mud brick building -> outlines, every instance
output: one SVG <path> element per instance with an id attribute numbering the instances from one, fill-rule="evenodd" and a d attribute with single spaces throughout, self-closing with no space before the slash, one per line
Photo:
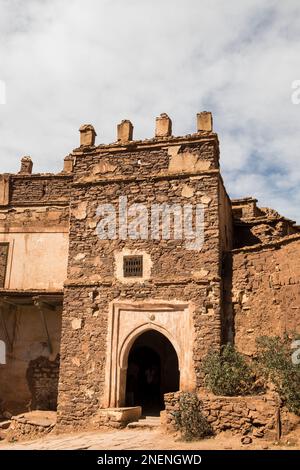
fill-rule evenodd
<path id="1" fill-rule="evenodd" d="M 212 114 L 204 112 L 197 115 L 197 133 L 174 138 L 170 119 L 165 113 L 156 119 L 155 138 L 139 141 L 133 140 L 133 125 L 127 120 L 118 125 L 116 142 L 109 145 L 95 145 L 96 132 L 90 124 L 80 127 L 80 146 L 65 158 L 63 171 L 58 174 L 33 174 L 31 157 L 23 157 L 19 174 L 0 174 L 0 338 L 6 344 L 6 364 L 0 365 L 0 397 L 2 409 L 14 413 L 36 408 L 58 410 L 58 421 L 61 426 L 83 425 L 93 420 L 102 409 L 141 406 L 144 410 L 161 408 L 164 393 L 180 390 L 193 390 L 202 388 L 201 360 L 209 348 L 218 347 L 225 341 L 234 341 L 240 351 L 249 355 L 255 354 L 255 338 L 263 334 L 279 334 L 298 329 L 300 301 L 300 228 L 292 221 L 267 208 L 259 208 L 254 198 L 229 200 L 220 172 L 218 136 L 212 131 Z M 172 208 L 168 216 L 171 225 L 184 227 L 185 213 L 180 212 L 185 206 L 201 208 L 202 239 L 199 232 L 199 247 L 192 249 L 185 237 L 163 236 L 163 220 L 158 218 L 158 229 L 153 237 L 153 208 Z M 104 208 L 116 211 L 106 225 L 113 229 L 113 236 L 106 239 L 100 236 Z M 146 228 L 132 221 L 132 207 L 139 211 Z M 196 219 L 192 218 L 192 228 L 196 229 Z"/>

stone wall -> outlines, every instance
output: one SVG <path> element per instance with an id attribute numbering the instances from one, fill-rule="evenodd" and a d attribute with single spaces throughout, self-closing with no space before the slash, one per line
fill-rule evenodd
<path id="1" fill-rule="evenodd" d="M 61 202 L 62 203 L 69 202 L 70 186 L 73 178 L 69 175 L 33 175 L 27 176 L 21 175 L 19 176 L 15 175 L 10 177 L 10 197 L 9 202 L 13 205 L 27 204 L 32 205 L 36 204 L 55 203 Z"/>
<path id="2" fill-rule="evenodd" d="M 219 348 L 221 305 L 220 269 L 221 249 L 219 215 L 220 179 L 218 167 L 218 155 L 215 137 L 200 138 L 198 134 L 192 138 L 132 143 L 128 146 L 109 146 L 76 151 L 76 164 L 74 170 L 74 183 L 71 195 L 71 209 L 68 278 L 66 283 L 63 314 L 58 419 L 61 426 L 81 424 L 95 414 L 103 404 L 103 397 L 108 386 L 105 375 L 108 346 L 108 320 L 113 302 L 144 303 L 165 302 L 165 308 L 173 301 L 187 303 L 192 314 L 191 328 L 193 339 L 184 354 L 191 356 L 193 365 L 189 374 L 195 375 L 198 387 L 202 382 L 200 367 L 201 359 L 211 345 Z M 112 203 L 118 216 L 119 196 L 127 197 L 128 206 L 134 203 L 145 205 L 150 213 L 152 204 L 203 204 L 205 208 L 204 217 L 204 244 L 201 250 L 187 250 L 183 240 L 123 239 L 117 235 L 116 239 L 110 240 L 99 239 L 96 228 L 100 218 L 96 211 L 100 204 Z M 142 254 L 149 265 L 149 275 L 145 278 L 126 282 L 118 276 L 117 255 L 123 253 Z M 150 329 L 154 325 L 148 320 Z"/>
<path id="3" fill-rule="evenodd" d="M 204 175 L 201 180 L 194 180 L 190 178 L 182 178 L 178 181 L 158 181 L 152 184 L 147 181 L 135 182 L 112 183 L 108 186 L 96 186 L 80 188 L 76 187 L 72 199 L 69 262 L 69 270 L 68 277 L 73 281 L 79 282 L 88 278 L 89 282 L 111 281 L 115 274 L 115 254 L 123 249 L 144 250 L 150 252 L 153 267 L 152 272 L 152 277 L 163 279 L 167 279 L 171 276 L 178 279 L 209 277 L 217 277 L 219 273 L 218 192 L 218 176 Z M 186 203 L 195 204 L 202 196 L 206 195 L 205 226 L 205 242 L 201 251 L 187 250 L 183 242 L 176 240 L 122 240 L 118 238 L 114 240 L 100 240 L 95 229 L 100 218 L 96 213 L 98 206 L 108 202 L 118 208 L 119 196 L 128 197 L 128 205 L 135 203 L 143 203 L 150 209 L 150 204 L 160 203 L 164 202 L 182 204 Z M 196 196 L 187 198 L 181 195 L 183 188 L 191 191 Z"/>
<path id="4" fill-rule="evenodd" d="M 232 258 L 232 288 L 231 292 L 236 346 L 244 354 L 251 355 L 255 353 L 255 339 L 261 335 L 273 336 L 277 335 L 282 336 L 285 331 L 290 332 L 299 331 L 300 297 L 300 235 L 292 235 L 282 239 L 278 242 L 233 251 Z"/>
<path id="5" fill-rule="evenodd" d="M 136 141 L 124 146 L 120 144 L 82 148 L 76 149 L 73 153 L 76 158 L 76 164 L 74 168 L 74 182 L 97 182 L 103 175 L 107 180 L 107 177 L 132 177 L 138 172 L 138 176 L 148 178 L 152 174 L 164 176 L 165 172 L 176 174 L 181 173 L 194 173 L 198 171 L 207 171 L 219 168 L 219 153 L 218 142 L 215 134 L 205 137 L 196 135 L 178 138 L 170 138 L 160 141 L 155 139 L 146 141 Z"/>
<path id="6" fill-rule="evenodd" d="M 74 425 L 90 418 L 102 406 L 105 389 L 105 371 L 107 348 L 107 333 L 109 306 L 112 301 L 122 299 L 128 301 L 138 301 L 142 302 L 146 299 L 171 301 L 175 299 L 194 302 L 199 306 L 195 311 L 193 316 L 194 326 L 198 339 L 191 347 L 198 386 L 202 385 L 202 377 L 200 369 L 202 358 L 210 345 L 219 346 L 220 336 L 220 321 L 218 315 L 205 312 L 208 290 L 212 300 L 212 292 L 218 300 L 219 290 L 219 283 L 211 281 L 206 283 L 178 284 L 170 282 L 162 285 L 149 282 L 141 287 L 135 286 L 124 286 L 117 283 L 111 286 L 93 287 L 70 287 L 65 290 L 64 308 L 67 313 L 63 314 L 62 331 L 63 339 L 61 347 L 61 360 L 58 417 L 61 425 Z"/>
<path id="7" fill-rule="evenodd" d="M 77 155 L 74 179 L 74 187 L 72 192 L 69 267 L 68 277 L 73 281 L 89 278 L 89 282 L 111 280 L 114 276 L 114 252 L 118 252 L 125 246 L 129 249 L 151 249 L 151 258 L 153 262 L 153 276 L 166 279 L 175 274 L 177 278 L 186 278 L 190 276 L 197 278 L 210 275 L 214 277 L 219 275 L 219 221 L 218 217 L 219 183 L 219 173 L 213 164 L 216 159 L 214 142 L 197 144 L 190 143 L 190 150 L 185 143 L 180 150 L 175 146 L 168 150 L 166 141 L 163 150 L 153 149 L 118 153 L 110 155 L 106 152 Z M 145 204 L 150 211 L 150 205 L 163 203 L 190 204 L 202 203 L 205 207 L 205 243 L 201 251 L 186 250 L 182 243 L 177 240 L 119 240 L 99 240 L 95 229 L 100 219 L 96 212 L 99 205 L 109 203 L 118 208 L 119 196 L 127 197 L 128 205 L 139 203 Z M 194 169 L 195 164 L 206 163 L 207 171 Z M 194 162 L 194 166 L 185 170 L 181 169 L 185 161 Z M 180 161 L 175 160 L 176 165 L 171 172 L 170 163 L 174 157 L 180 157 Z M 93 272 L 89 273 L 90 268 Z"/>
<path id="8" fill-rule="evenodd" d="M 280 408 L 278 398 L 276 394 L 268 395 L 240 397 L 223 397 L 211 395 L 198 395 L 201 402 L 201 410 L 215 434 L 228 430 L 236 434 L 248 435 L 252 437 L 260 438 L 263 437 L 276 440 L 280 435 L 286 434 L 299 424 L 300 418 L 290 413 L 284 408 Z M 174 414 L 179 410 L 179 402 L 180 392 L 165 394 L 166 418 L 166 425 L 168 430 L 172 432 L 177 430 Z"/>

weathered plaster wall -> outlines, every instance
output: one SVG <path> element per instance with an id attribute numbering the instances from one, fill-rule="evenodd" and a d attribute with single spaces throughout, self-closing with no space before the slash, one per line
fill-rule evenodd
<path id="1" fill-rule="evenodd" d="M 68 207 L 50 206 L 17 207 L 3 207 L 0 211 L 0 243 L 5 242 L 9 244 L 4 289 L 34 289 L 49 290 L 62 289 L 63 283 L 67 276 L 68 241 L 69 237 Z"/>
<path id="2" fill-rule="evenodd" d="M 45 315 L 53 352 L 49 353 L 46 333 L 38 309 L 33 306 L 1 307 L 3 317 L 9 340 L 4 329 L 4 323 L 0 321 L 0 339 L 6 342 L 7 348 L 7 363 L 0 366 L 0 399 L 2 403 L 2 409 L 13 413 L 26 411 L 31 407 L 41 407 L 42 402 L 52 404 L 57 390 L 58 368 L 57 359 L 60 347 L 61 327 L 61 308 L 57 308 L 56 311 L 46 311 Z"/>
<path id="3" fill-rule="evenodd" d="M 54 290 L 63 288 L 63 283 L 67 276 L 68 233 L 47 233 L 10 233 L 6 234 L 0 233 L 0 242 L 9 242 L 9 248 L 5 283 L 4 287 L 7 289 L 44 289 Z"/>

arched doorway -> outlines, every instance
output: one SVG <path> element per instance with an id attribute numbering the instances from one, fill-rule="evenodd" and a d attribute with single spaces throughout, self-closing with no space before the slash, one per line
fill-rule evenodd
<path id="1" fill-rule="evenodd" d="M 164 335 L 157 331 L 153 330 L 149 330 L 140 335 L 133 344 L 128 355 L 128 362 L 126 382 L 126 406 L 142 406 L 143 414 L 154 415 L 158 415 L 160 410 L 164 408 L 164 402 L 163 397 L 165 393 L 179 391 L 179 370 L 177 354 L 172 344 Z"/>

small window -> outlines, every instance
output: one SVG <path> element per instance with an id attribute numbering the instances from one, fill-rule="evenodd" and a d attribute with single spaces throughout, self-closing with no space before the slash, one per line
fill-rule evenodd
<path id="1" fill-rule="evenodd" d="M 234 217 L 239 219 L 243 217 L 243 209 L 241 208 L 234 208 L 233 211 L 233 215 Z"/>
<path id="2" fill-rule="evenodd" d="M 0 288 L 4 288 L 5 286 L 5 281 L 7 266 L 8 253 L 9 243 L 0 243 Z"/>
<path id="3" fill-rule="evenodd" d="M 124 277 L 142 277 L 143 275 L 143 256 L 124 256 L 123 261 L 123 273 Z"/>

